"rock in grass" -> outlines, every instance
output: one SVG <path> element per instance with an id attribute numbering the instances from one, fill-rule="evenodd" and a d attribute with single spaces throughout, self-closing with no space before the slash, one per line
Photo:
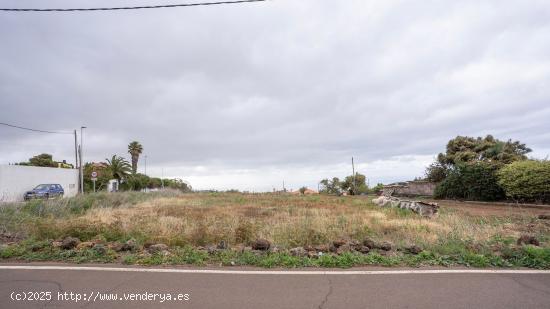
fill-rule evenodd
<path id="1" fill-rule="evenodd" d="M 52 247 L 56 248 L 60 248 L 62 245 L 62 241 L 52 241 L 52 244 L 51 242 Z"/>
<path id="2" fill-rule="evenodd" d="M 419 247 L 415 245 L 412 245 L 405 248 L 405 251 L 411 254 L 416 255 L 422 252 L 423 251 L 422 248 Z"/>
<path id="3" fill-rule="evenodd" d="M 155 245 L 150 245 L 147 249 L 149 253 L 153 254 L 161 252 L 166 251 L 168 250 L 168 246 L 164 244 L 153 244 Z"/>
<path id="4" fill-rule="evenodd" d="M 102 255 L 106 254 L 107 250 L 107 248 L 102 244 L 95 244 L 92 249 L 93 250 L 98 254 Z"/>
<path id="5" fill-rule="evenodd" d="M 339 256 L 340 255 L 347 252 L 351 252 L 353 249 L 349 244 L 345 244 L 337 248 L 336 252 Z"/>
<path id="6" fill-rule="evenodd" d="M 370 248 L 367 246 L 363 246 L 359 247 L 356 251 L 357 251 L 364 254 L 368 254 L 370 252 Z"/>
<path id="7" fill-rule="evenodd" d="M 87 242 L 82 242 L 78 244 L 76 248 L 80 250 L 81 249 L 88 249 L 92 248 L 95 244 L 94 242 L 89 241 Z"/>
<path id="8" fill-rule="evenodd" d="M 517 245 L 523 245 L 521 244 L 529 245 L 540 246 L 540 244 L 538 240 L 533 236 L 527 235 L 521 235 L 521 236 L 517 241 Z"/>
<path id="9" fill-rule="evenodd" d="M 302 247 L 297 247 L 289 250 L 290 254 L 293 256 L 300 257 L 304 257 L 308 255 L 308 251 L 306 250 Z"/>
<path id="10" fill-rule="evenodd" d="M 67 237 L 63 239 L 60 247 L 63 249 L 67 250 L 74 249 L 80 242 L 81 241 L 77 238 L 73 237 Z"/>
<path id="11" fill-rule="evenodd" d="M 352 249 L 356 251 L 360 251 L 359 250 L 362 246 L 362 245 L 359 241 L 355 240 L 350 240 L 352 241 L 348 241 L 350 242 L 348 243 L 351 248 Z"/>
<path id="12" fill-rule="evenodd" d="M 365 238 L 363 241 L 363 245 L 369 248 L 370 249 L 375 249 L 376 247 L 375 243 L 372 239 L 368 238 Z"/>
<path id="13" fill-rule="evenodd" d="M 208 253 L 209 254 L 214 255 L 212 254 L 216 254 L 221 251 L 217 248 L 217 246 L 207 246 L 206 249 Z"/>
<path id="14" fill-rule="evenodd" d="M 271 246 L 269 250 L 270 253 L 277 253 L 281 252 L 281 249 L 277 246 Z"/>
<path id="15" fill-rule="evenodd" d="M 217 246 L 217 249 L 224 250 L 228 249 L 228 246 L 226 241 L 224 240 L 222 240 L 222 242 L 221 240 Z"/>
<path id="16" fill-rule="evenodd" d="M 323 252 L 324 253 L 329 252 L 329 246 L 325 245 L 319 245 L 314 247 L 315 251 L 319 252 Z"/>
<path id="17" fill-rule="evenodd" d="M 252 247 L 253 250 L 266 251 L 270 249 L 271 244 L 268 240 L 262 239 L 257 239 L 257 240 L 253 242 Z"/>
<path id="18" fill-rule="evenodd" d="M 548 215 L 542 214 L 538 216 L 538 219 L 545 220 L 550 220 L 550 215 Z"/>
<path id="19" fill-rule="evenodd" d="M 137 242 L 133 239 L 129 239 L 131 240 L 126 241 L 122 247 L 122 251 L 134 251 L 138 249 L 138 247 Z"/>
<path id="20" fill-rule="evenodd" d="M 119 242 L 111 242 L 113 243 L 108 243 L 107 246 L 110 249 L 116 252 L 121 252 L 124 245 L 125 244 L 123 244 Z"/>
<path id="21" fill-rule="evenodd" d="M 392 248 L 392 244 L 388 242 L 383 242 L 378 244 L 377 243 L 376 248 L 384 251 L 390 251 Z"/>
<path id="22" fill-rule="evenodd" d="M 345 239 L 338 239 L 340 240 L 335 240 L 332 245 L 337 248 L 338 248 L 348 243 L 347 242 Z"/>

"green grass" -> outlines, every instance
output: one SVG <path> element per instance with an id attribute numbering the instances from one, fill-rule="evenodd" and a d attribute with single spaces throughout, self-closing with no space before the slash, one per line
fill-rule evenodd
<path id="1" fill-rule="evenodd" d="M 347 252 L 340 255 L 326 254 L 319 257 L 299 257 L 293 256 L 286 252 L 268 253 L 262 253 L 250 251 L 240 252 L 229 250 L 224 250 L 211 254 L 190 246 L 172 248 L 170 255 L 135 253 L 124 253 L 120 256 L 115 252 L 111 250 L 101 253 L 93 249 L 65 250 L 51 247 L 49 242 L 26 240 L 18 244 L 4 247 L 0 249 L 0 258 L 5 259 L 32 261 L 63 261 L 77 263 L 108 263 L 119 262 L 130 265 L 190 265 L 203 266 L 207 265 L 238 266 L 254 266 L 266 268 L 280 267 L 289 268 L 315 267 L 338 268 L 347 268 L 359 266 L 408 266 L 412 267 L 431 266 L 463 266 L 480 268 L 491 267 L 526 267 L 540 269 L 550 269 L 550 249 L 530 246 L 524 246 L 519 248 L 505 247 L 501 255 L 490 253 L 477 253 L 467 249 L 467 244 L 460 245 L 456 243 L 451 244 L 438 252 L 430 251 L 424 251 L 417 255 L 406 254 L 401 252 L 388 256 L 383 255 L 377 252 L 366 254 Z"/>
<path id="2" fill-rule="evenodd" d="M 378 208 L 365 198 L 314 196 L 246 195 L 235 193 L 213 193 L 182 195 L 173 192 L 143 194 L 134 191 L 120 194 L 99 193 L 59 200 L 36 200 L 25 203 L 1 205 L 0 210 L 0 231 L 19 235 L 23 240 L 11 245 L 0 245 L 0 259 L 30 261 L 63 261 L 77 263 L 116 263 L 148 265 L 212 265 L 233 266 L 246 265 L 266 268 L 281 267 L 288 268 L 313 267 L 345 268 L 370 265 L 420 267 L 424 266 L 511 267 L 525 267 L 550 270 L 550 254 L 548 226 L 528 216 L 480 217 L 462 215 L 451 209 L 442 209 L 440 217 L 430 220 L 422 219 L 410 211 L 392 208 Z M 296 257 L 289 254 L 288 249 L 298 246 L 326 244 L 341 237 L 361 240 L 368 237 L 378 241 L 391 241 L 397 249 L 386 255 L 374 249 L 370 254 L 346 253 L 339 255 L 326 254 L 319 257 Z M 133 238 L 140 247 L 148 243 L 164 243 L 170 246 L 170 255 L 148 254 L 142 250 L 118 253 L 108 249 L 104 254 L 93 249 L 65 250 L 52 247 L 51 242 L 68 236 L 77 237 L 82 241 L 99 240 L 105 243 L 124 242 Z M 276 253 L 239 252 L 226 250 L 210 254 L 196 247 L 215 244 L 224 239 L 232 246 L 250 243 L 260 236 L 267 237 L 283 250 Z M 535 224 L 538 232 L 534 233 L 542 245 L 538 247 L 516 245 L 517 236 L 527 224 Z M 146 210 L 149 217 L 135 216 L 133 220 L 92 221 L 98 208 L 105 218 L 112 218 L 113 210 L 125 210 L 129 216 Z M 412 242 L 425 250 L 417 255 L 408 254 L 403 248 Z M 170 224 L 185 222 L 176 233 Z M 444 230 L 451 223 L 453 228 Z"/>

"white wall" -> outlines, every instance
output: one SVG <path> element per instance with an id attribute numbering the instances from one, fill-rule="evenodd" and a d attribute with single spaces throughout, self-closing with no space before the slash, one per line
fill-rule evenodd
<path id="1" fill-rule="evenodd" d="M 64 188 L 64 197 L 70 197 L 75 196 L 78 192 L 78 181 L 79 175 L 78 170 L 74 169 L 39 167 L 11 165 L 0 165 L 0 202 L 11 202 L 22 201 L 24 197 L 24 193 L 32 189 L 39 184 L 59 184 Z"/>

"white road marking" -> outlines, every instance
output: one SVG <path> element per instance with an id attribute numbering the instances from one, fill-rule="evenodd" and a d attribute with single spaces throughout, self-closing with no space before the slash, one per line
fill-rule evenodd
<path id="1" fill-rule="evenodd" d="M 248 270 L 224 270 L 202 269 L 178 269 L 156 268 L 109 267 L 64 266 L 40 266 L 26 265 L 22 266 L 6 265 L 0 265 L 0 270 L 51 270 L 74 271 L 95 271 L 118 272 L 137 272 L 160 273 L 206 274 L 226 274 L 249 275 L 394 275 L 417 274 L 543 274 L 550 275 L 550 270 L 515 270 L 475 269 L 448 269 L 426 270 L 419 269 L 409 270 L 389 270 L 355 271 L 351 270 L 333 271 L 329 270 L 325 271 L 305 271 L 279 270 L 275 271 L 271 270 L 257 270 L 252 271 Z"/>

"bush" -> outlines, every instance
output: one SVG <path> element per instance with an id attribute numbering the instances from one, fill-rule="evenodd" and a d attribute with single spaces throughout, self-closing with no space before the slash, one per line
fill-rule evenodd
<path id="1" fill-rule="evenodd" d="M 492 201 L 504 199 L 505 195 L 503 190 L 498 182 L 497 173 L 499 165 L 487 162 L 476 162 L 474 163 L 467 163 L 459 164 L 453 168 L 443 182 L 437 186 L 434 194 L 436 198 L 443 198 L 462 199 L 484 201 Z"/>
<path id="2" fill-rule="evenodd" d="M 498 173 L 498 181 L 500 185 L 505 191 L 507 196 L 515 200 L 543 202 L 550 202 L 550 161 L 540 161 L 530 160 L 516 162 L 509 164 L 502 168 Z"/>

